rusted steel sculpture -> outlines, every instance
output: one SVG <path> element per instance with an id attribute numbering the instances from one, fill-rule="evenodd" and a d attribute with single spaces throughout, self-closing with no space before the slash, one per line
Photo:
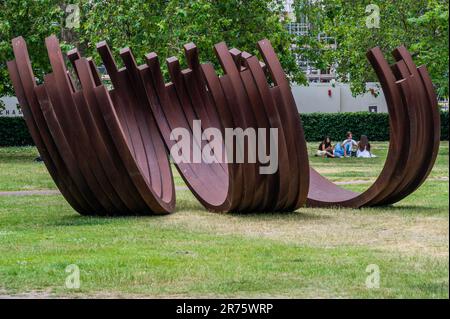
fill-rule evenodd
<path id="1" fill-rule="evenodd" d="M 380 49 L 376 48 L 369 51 L 367 55 L 376 72 L 385 95 L 390 117 L 390 142 L 386 162 L 379 176 L 372 186 L 363 193 L 355 193 L 341 188 L 324 178 L 311 168 L 311 180 L 308 198 L 308 206 L 335 206 L 354 207 L 388 205 L 397 202 L 415 191 L 424 181 L 432 169 L 438 152 L 440 137 L 440 121 L 437 102 L 432 83 L 425 66 L 417 68 L 405 47 L 399 47 L 392 53 L 397 61 L 392 67 L 386 62 Z"/>
<path id="2" fill-rule="evenodd" d="M 175 204 L 175 195 L 173 179 L 164 145 L 154 123 L 154 119 L 146 111 L 136 98 L 119 88 L 110 92 L 102 85 L 91 60 L 79 59 L 76 63 L 78 76 L 83 89 L 78 91 L 68 73 L 56 37 L 48 37 L 46 43 L 53 72 L 45 76 L 43 84 L 37 85 L 31 67 L 25 42 L 21 37 L 13 40 L 15 60 L 8 62 L 8 69 L 29 130 L 44 161 L 56 184 L 67 201 L 81 214 L 134 214 L 165 213 L 173 211 Z"/>
<path id="3" fill-rule="evenodd" d="M 292 211 L 304 205 L 359 207 L 391 204 L 412 193 L 427 177 L 435 161 L 439 144 L 439 116 L 432 84 L 425 67 L 416 68 L 407 50 L 402 46 L 393 52 L 397 62 L 390 67 L 377 48 L 369 50 L 368 57 L 377 74 L 386 97 L 390 115 L 391 141 L 385 166 L 375 183 L 366 191 L 360 194 L 340 188 L 309 167 L 306 144 L 300 118 L 285 74 L 269 41 L 264 39 L 257 44 L 264 62 L 249 54 L 219 43 L 214 48 L 224 74 L 219 77 L 211 64 L 200 64 L 196 46 L 191 43 L 184 46 L 188 69 L 181 70 L 179 61 L 173 57 L 166 60 L 171 81 L 165 84 L 157 55 L 153 53 L 146 55 L 146 64 L 138 66 L 130 48 L 121 49 L 120 55 L 125 67 L 118 69 L 106 42 L 98 43 L 97 48 L 109 75 L 114 88 L 109 90 L 102 84 L 93 60 L 81 57 L 75 49 L 67 54 L 76 75 L 76 82 L 67 70 L 56 36 L 45 39 L 53 72 L 45 76 L 42 84 L 36 85 L 25 42 L 21 37 L 13 40 L 15 60 L 8 62 L 8 69 L 28 127 L 50 173 L 64 197 L 80 214 L 144 214 L 173 212 L 175 205 L 174 184 L 167 153 L 176 142 L 170 138 L 173 129 L 181 127 L 193 133 L 195 120 L 200 120 L 202 128 L 215 128 L 223 132 L 227 128 L 278 128 L 278 169 L 275 174 L 263 175 L 259 173 L 260 163 L 235 163 L 219 158 L 213 163 L 185 161 L 175 164 L 180 174 L 193 194 L 207 209 L 220 212 L 235 211 Z M 210 141 L 201 139 L 192 140 L 198 148 Z M 274 84 L 269 85 L 267 75 Z"/>

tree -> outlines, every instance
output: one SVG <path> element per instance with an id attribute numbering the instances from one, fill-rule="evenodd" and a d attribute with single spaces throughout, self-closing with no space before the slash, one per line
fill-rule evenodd
<path id="1" fill-rule="evenodd" d="M 437 88 L 437 92 L 439 96 L 448 98 L 449 94 L 449 45 L 448 41 L 449 31 L 449 19 L 448 2 L 429 1 L 427 11 L 418 17 L 410 18 L 408 22 L 418 34 L 418 38 L 416 43 L 411 44 L 411 50 L 416 53 L 416 57 L 419 63 L 426 64 L 428 69 Z"/>
<path id="2" fill-rule="evenodd" d="M 10 41 L 13 37 L 21 35 L 26 39 L 29 49 L 35 72 L 38 77 L 48 71 L 48 59 L 44 44 L 44 38 L 52 33 L 60 36 L 64 50 L 74 46 L 78 47 L 84 55 L 92 55 L 100 63 L 96 50 L 96 43 L 106 39 L 116 55 L 121 47 L 130 46 L 139 63 L 143 63 L 144 54 L 154 51 L 159 55 L 164 68 L 164 59 L 175 54 L 183 64 L 183 44 L 193 41 L 198 47 L 201 61 L 213 62 L 218 66 L 213 50 L 213 44 L 224 40 L 230 48 L 235 47 L 253 54 L 257 54 L 256 42 L 266 37 L 271 41 L 280 58 L 282 64 L 291 79 L 301 83 L 305 83 L 305 78 L 297 64 L 294 56 L 290 50 L 293 38 L 288 32 L 281 19 L 283 8 L 281 0 L 197 0 L 109 0 L 55 1 L 48 0 L 36 1 L 7 0 L 0 3 L 0 96 L 13 93 L 6 67 L 6 60 L 13 58 Z M 80 27 L 76 29 L 68 36 L 65 21 L 67 14 L 64 9 L 66 3 L 80 4 Z"/>
<path id="3" fill-rule="evenodd" d="M 305 37 L 300 37 L 296 40 L 299 53 L 304 55 L 320 67 L 333 64 L 337 66 L 337 76 L 342 81 L 349 81 L 354 94 L 365 92 L 365 83 L 369 81 L 375 81 L 376 77 L 365 56 L 366 51 L 373 47 L 378 46 L 386 53 L 386 57 L 390 58 L 389 53 L 396 47 L 403 44 L 410 50 L 417 64 L 426 64 L 440 97 L 448 97 L 448 0 L 382 0 L 378 1 L 366 0 L 335 0 L 319 1 L 297 0 L 295 4 L 297 16 L 307 16 L 312 26 L 309 36 Z M 336 39 L 337 46 L 336 50 L 332 50 L 324 44 L 317 40 L 317 35 L 322 32 Z M 379 9 L 379 25 L 373 24 L 377 9 Z M 373 6 L 375 2 L 378 7 Z"/>
<path id="4" fill-rule="evenodd" d="M 20 35 L 26 38 L 29 51 L 33 58 L 32 62 L 35 73 L 38 79 L 42 79 L 43 74 L 48 71 L 49 65 L 47 55 L 44 44 L 44 38 L 52 34 L 60 34 L 62 28 L 62 24 L 64 12 L 61 7 L 59 1 L 46 0 L 36 1 L 8 0 L 0 2 L 0 97 L 6 95 L 13 94 L 13 90 L 5 62 L 14 58 L 11 45 L 11 39 Z"/>
<path id="5" fill-rule="evenodd" d="M 95 56 L 95 42 L 105 39 L 116 49 L 129 45 L 140 63 L 146 52 L 154 51 L 163 59 L 173 55 L 178 57 L 183 64 L 183 45 L 189 42 L 194 42 L 199 49 L 201 62 L 213 62 L 218 66 L 213 50 L 214 43 L 225 41 L 230 48 L 237 47 L 253 54 L 257 53 L 256 42 L 266 37 L 271 41 L 280 57 L 281 62 L 291 79 L 303 83 L 306 79 L 301 72 L 290 49 L 293 38 L 287 31 L 281 19 L 283 8 L 283 1 L 263 0 L 230 0 L 226 1 L 214 0 L 188 0 L 144 1 L 127 0 L 117 2 L 113 5 L 105 6 L 103 1 L 97 1 L 93 4 L 86 4 L 84 10 L 86 18 L 82 24 L 81 38 L 88 44 L 88 52 Z"/>

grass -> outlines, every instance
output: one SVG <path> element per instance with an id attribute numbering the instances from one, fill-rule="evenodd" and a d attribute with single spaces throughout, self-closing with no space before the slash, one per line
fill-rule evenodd
<path id="1" fill-rule="evenodd" d="M 324 158 L 312 156 L 317 149 L 319 143 L 308 143 L 308 151 L 311 156 L 310 157 L 311 165 L 328 178 L 334 181 L 359 180 L 363 180 L 372 181 L 376 179 L 383 168 L 388 148 L 388 144 L 384 142 L 371 142 L 373 153 L 378 157 L 374 158 Z M 436 163 L 429 177 L 431 179 L 448 178 L 448 159 L 449 151 L 448 142 L 442 142 L 440 148 L 439 156 L 437 158 Z"/>
<path id="2" fill-rule="evenodd" d="M 35 147 L 0 147 L 0 191 L 38 190 L 41 189 L 56 189 L 56 186 L 48 173 L 44 164 L 35 162 L 34 159 L 39 155 Z"/>
<path id="3" fill-rule="evenodd" d="M 347 209 L 300 209 L 296 212 L 287 214 L 215 214 L 205 211 L 190 193 L 184 190 L 177 192 L 177 212 L 167 216 L 153 217 L 100 218 L 79 216 L 59 195 L 43 196 L 0 196 L 0 295 L 26 294 L 31 296 L 110 297 L 292 297 L 319 298 L 329 297 L 360 298 L 448 298 L 449 279 L 448 160 L 448 141 L 441 145 L 438 160 L 429 179 L 418 191 L 391 207 L 355 210 Z M 42 163 L 31 162 L 37 153 L 34 148 L 0 148 L 0 191 L 50 189 L 55 188 Z M 342 186 L 355 190 L 367 188 L 382 168 L 387 148 L 387 143 L 374 143 L 374 153 L 380 157 L 371 159 L 326 159 L 311 157 L 312 165 L 332 180 L 341 181 L 366 180 L 367 184 L 348 184 Z M 66 267 L 75 263 L 80 269 L 81 289 L 65 289 Z M 367 275 L 366 266 L 376 264 L 380 269 L 380 289 L 368 289 L 365 284 Z M 176 175 L 176 185 L 182 185 L 181 179 Z M 311 144 L 311 153 L 317 145 Z"/>

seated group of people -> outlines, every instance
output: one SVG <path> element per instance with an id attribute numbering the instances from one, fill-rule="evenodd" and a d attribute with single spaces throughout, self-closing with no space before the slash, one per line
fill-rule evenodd
<path id="1" fill-rule="evenodd" d="M 335 158 L 349 157 L 353 156 L 363 158 L 377 157 L 371 153 L 371 147 L 368 139 L 366 135 L 362 135 L 358 143 L 353 138 L 352 132 L 347 132 L 346 138 L 342 143 L 338 143 L 333 147 L 330 137 L 326 136 L 320 144 L 316 154 L 316 156 Z"/>

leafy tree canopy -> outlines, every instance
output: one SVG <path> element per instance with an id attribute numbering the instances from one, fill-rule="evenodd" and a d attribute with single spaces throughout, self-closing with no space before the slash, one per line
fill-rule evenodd
<path id="1" fill-rule="evenodd" d="M 14 0 L 5 0 L 0 2 L 0 97 L 9 94 L 13 94 L 12 84 L 10 83 L 9 76 L 6 65 L 7 61 L 13 59 L 11 43 L 11 39 L 17 36 L 22 35 L 26 38 L 29 51 L 33 58 L 33 66 L 35 69 L 35 74 L 39 77 L 44 71 L 48 69 L 48 60 L 46 51 L 44 45 L 44 38 L 49 35 L 54 34 L 60 35 L 63 12 L 55 1 L 49 0 L 32 1 Z"/>
<path id="2" fill-rule="evenodd" d="M 305 78 L 298 66 L 290 49 L 293 39 L 282 22 L 283 0 L 196 0 L 111 0 L 59 1 L 43 0 L 37 1 L 7 0 L 0 2 L 0 96 L 12 92 L 6 68 L 6 60 L 13 58 L 10 41 L 13 37 L 21 35 L 26 39 L 37 77 L 48 69 L 48 60 L 43 38 L 51 34 L 57 34 L 62 40 L 63 50 L 73 46 L 78 47 L 84 55 L 93 56 L 100 63 L 96 51 L 96 43 L 102 40 L 106 40 L 116 55 L 121 47 L 130 47 L 138 61 L 142 63 L 145 54 L 154 51 L 160 56 L 161 64 L 164 65 L 164 59 L 170 56 L 177 56 L 184 64 L 183 45 L 192 41 L 198 46 L 201 60 L 217 63 L 213 48 L 214 43 L 225 41 L 230 48 L 235 47 L 257 55 L 256 42 L 266 37 L 271 41 L 291 79 L 301 83 L 305 83 Z M 67 12 L 64 7 L 70 3 L 80 4 L 80 27 L 69 31 L 66 27 Z"/>
<path id="3" fill-rule="evenodd" d="M 368 48 L 379 46 L 387 53 L 400 44 L 405 44 L 413 53 L 417 64 L 427 64 L 440 96 L 448 98 L 448 0 L 328 0 L 324 1 L 298 0 L 294 1 L 297 16 L 306 15 L 312 27 L 308 35 L 296 37 L 289 35 L 285 26 L 287 19 L 282 19 L 283 0 L 77 0 L 41 0 L 37 1 L 3 0 L 0 4 L 0 96 L 13 94 L 5 62 L 13 58 L 10 41 L 14 37 L 21 35 L 26 39 L 37 79 L 50 69 L 44 43 L 44 37 L 55 34 L 60 38 L 63 51 L 76 46 L 87 56 L 92 55 L 99 62 L 95 47 L 98 41 L 107 40 L 116 55 L 121 47 L 129 46 L 141 64 L 145 53 L 153 51 L 159 54 L 162 64 L 166 57 L 176 55 L 183 64 L 182 45 L 192 41 L 198 46 L 201 60 L 217 63 L 212 48 L 215 43 L 225 41 L 229 47 L 236 47 L 257 55 L 256 42 L 267 37 L 273 44 L 290 79 L 298 83 L 305 83 L 305 78 L 296 62 L 293 51 L 303 55 L 322 68 L 332 64 L 336 66 L 339 80 L 350 81 L 354 94 L 364 92 L 364 82 L 377 80 L 365 56 Z M 375 2 L 380 7 L 380 28 L 366 28 L 366 20 L 370 13 L 366 13 L 366 6 Z M 78 28 L 67 28 L 67 13 L 65 9 L 68 4 L 78 4 L 80 8 L 80 24 Z M 316 38 L 320 34 L 326 34 L 336 39 L 338 49 L 332 50 Z"/>
<path id="4" fill-rule="evenodd" d="M 297 18 L 306 15 L 312 27 L 309 36 L 296 38 L 298 51 L 306 56 L 320 68 L 332 64 L 336 65 L 338 77 L 342 80 L 350 82 L 354 94 L 363 92 L 365 88 L 364 82 L 377 80 L 365 56 L 367 49 L 378 46 L 386 53 L 386 57 L 390 57 L 389 53 L 396 47 L 403 44 L 410 50 L 417 65 L 426 64 L 440 97 L 448 97 L 448 66 L 449 62 L 448 39 L 448 25 L 449 21 L 448 0 L 329 0 L 324 1 L 296 0 L 295 5 Z M 337 44 L 337 50 L 330 50 L 326 43 L 317 40 L 319 33 L 324 33 L 334 38 Z M 374 13 L 373 4 L 377 4 L 379 11 L 379 26 L 371 28 L 367 27 L 367 19 L 371 24 Z"/>

